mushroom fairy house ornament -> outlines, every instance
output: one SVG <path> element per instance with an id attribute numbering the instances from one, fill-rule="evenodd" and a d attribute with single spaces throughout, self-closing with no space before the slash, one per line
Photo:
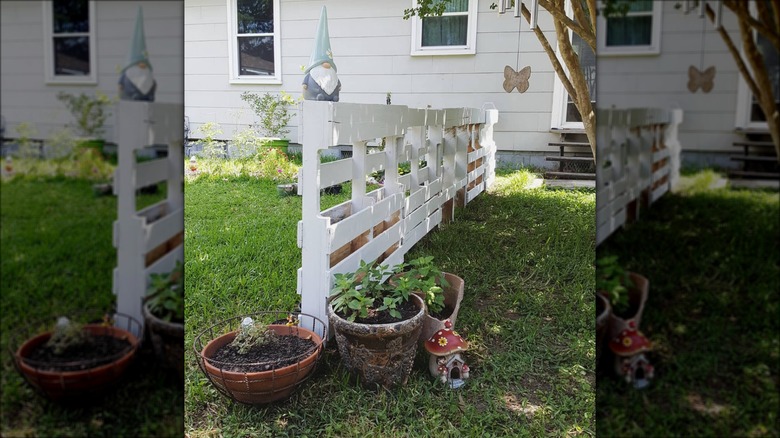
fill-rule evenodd
<path id="1" fill-rule="evenodd" d="M 655 371 L 644 353 L 651 351 L 652 347 L 650 341 L 637 329 L 635 320 L 628 320 L 625 326 L 618 334 L 609 341 L 609 347 L 615 356 L 615 370 L 617 374 L 625 379 L 627 383 L 633 384 L 634 388 L 639 389 L 647 387 L 652 379 Z"/>
<path id="2" fill-rule="evenodd" d="M 450 320 L 446 320 L 444 323 L 445 328 L 434 333 L 424 344 L 426 350 L 430 353 L 429 366 L 429 370 L 432 376 L 440 380 L 454 389 L 461 387 L 469 377 L 469 368 L 461 355 L 462 352 L 468 349 L 468 343 L 456 332 L 452 328 L 452 324 Z"/>

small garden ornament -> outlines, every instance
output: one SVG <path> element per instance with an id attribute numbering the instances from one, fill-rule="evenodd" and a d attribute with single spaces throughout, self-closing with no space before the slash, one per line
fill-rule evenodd
<path id="1" fill-rule="evenodd" d="M 443 383 L 447 384 L 453 389 L 457 389 L 465 384 L 465 380 L 469 378 L 469 368 L 460 354 L 468 348 L 468 343 L 456 332 L 452 328 L 452 324 L 448 319 L 444 323 L 444 328 L 433 334 L 424 344 L 426 350 L 430 353 L 429 366 L 429 370 L 433 377 L 437 378 Z"/>
<path id="2" fill-rule="evenodd" d="M 323 5 L 317 30 L 314 50 L 310 59 L 309 66 L 304 70 L 305 76 L 303 82 L 303 96 L 305 100 L 331 101 L 338 102 L 341 84 L 338 78 L 336 65 L 333 61 L 329 38 L 326 7 Z"/>
<path id="3" fill-rule="evenodd" d="M 119 80 L 119 96 L 121 100 L 142 101 L 146 101 L 153 102 L 155 98 L 156 82 L 153 76 L 152 67 L 148 59 L 148 53 L 146 49 L 142 10 L 139 5 L 135 26 L 135 29 L 130 52 L 127 64 L 121 72 Z"/>

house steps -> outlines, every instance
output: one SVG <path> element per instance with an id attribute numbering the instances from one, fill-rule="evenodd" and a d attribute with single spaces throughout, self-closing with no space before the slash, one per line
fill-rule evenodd
<path id="1" fill-rule="evenodd" d="M 728 175 L 731 180 L 735 181 L 739 180 L 766 181 L 768 185 L 775 187 L 777 180 L 780 180 L 780 166 L 771 137 L 767 131 L 760 131 L 756 132 L 744 132 L 745 140 L 733 142 L 733 146 L 743 149 L 741 154 L 729 156 L 731 160 L 740 163 L 740 169 L 728 171 Z"/>
<path id="2" fill-rule="evenodd" d="M 576 188 L 581 187 L 595 187 L 596 176 L 594 159 L 584 130 L 569 130 L 560 132 L 561 137 L 560 141 L 549 142 L 547 146 L 558 150 L 558 154 L 545 156 L 545 161 L 558 162 L 556 170 L 546 171 L 544 175 L 546 186 L 553 187 Z"/>

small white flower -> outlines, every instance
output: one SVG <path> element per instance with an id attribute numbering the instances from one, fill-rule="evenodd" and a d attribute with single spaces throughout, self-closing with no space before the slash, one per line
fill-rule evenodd
<path id="1" fill-rule="evenodd" d="M 242 328 L 247 328 L 252 326 L 254 323 L 253 319 L 250 317 L 246 317 L 242 320 L 241 325 Z"/>
<path id="2" fill-rule="evenodd" d="M 63 316 L 62 316 L 58 318 L 56 325 L 56 327 L 60 328 L 64 328 L 70 325 L 70 321 L 67 317 Z"/>

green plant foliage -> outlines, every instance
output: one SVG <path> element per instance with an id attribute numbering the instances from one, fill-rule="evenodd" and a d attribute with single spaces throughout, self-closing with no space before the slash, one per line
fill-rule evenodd
<path id="1" fill-rule="evenodd" d="M 40 152 L 36 144 L 31 140 L 37 133 L 37 129 L 29 123 L 23 122 L 16 126 L 18 150 L 16 156 L 20 158 L 37 158 L 40 156 Z"/>
<path id="2" fill-rule="evenodd" d="M 380 311 L 387 310 L 393 317 L 400 318 L 401 314 L 397 309 L 397 305 L 408 300 L 411 289 L 394 288 L 382 279 L 394 272 L 389 270 L 387 265 L 379 265 L 375 262 L 367 263 L 361 259 L 359 268 L 355 272 L 334 275 L 334 287 L 331 291 L 333 310 L 347 315 L 348 321 L 354 321 L 357 317 L 366 318 L 371 316 Z M 380 304 L 376 305 L 377 300 Z"/>
<path id="3" fill-rule="evenodd" d="M 238 349 L 238 354 L 245 354 L 250 351 L 253 347 L 268 347 L 273 346 L 278 341 L 278 337 L 275 332 L 271 330 L 264 324 L 252 321 L 251 318 L 246 318 L 240 325 L 235 338 L 230 344 Z"/>
<path id="4" fill-rule="evenodd" d="M 180 261 L 177 261 L 174 270 L 169 273 L 150 274 L 150 284 L 147 291 L 149 310 L 156 316 L 166 321 L 184 322 L 184 284 L 183 265 Z"/>
<path id="5" fill-rule="evenodd" d="M 628 273 L 619 265 L 617 256 L 608 256 L 600 258 L 596 262 L 596 289 L 606 295 L 616 313 L 620 314 L 628 310 L 629 305 L 628 294 L 628 288 L 633 287 L 633 283 L 630 278 Z"/>
<path id="6" fill-rule="evenodd" d="M 210 158 L 220 158 L 224 156 L 223 142 L 218 141 L 217 137 L 223 133 L 220 125 L 215 122 L 207 122 L 200 126 L 198 130 L 201 134 L 203 147 L 201 154 L 203 157 Z"/>
<path id="7" fill-rule="evenodd" d="M 52 335 L 46 343 L 46 346 L 52 348 L 53 353 L 57 355 L 61 355 L 70 348 L 80 346 L 89 342 L 90 338 L 83 329 L 83 324 L 73 322 L 64 317 L 60 317 L 57 322 L 53 331 Z"/>
<path id="8" fill-rule="evenodd" d="M 113 103 L 112 99 L 102 92 L 96 91 L 94 98 L 83 93 L 76 95 L 60 91 L 57 95 L 57 99 L 64 103 L 74 118 L 78 129 L 81 135 L 91 138 L 96 138 L 103 134 L 105 121 L 110 114 L 106 108 Z"/>
<path id="9" fill-rule="evenodd" d="M 428 256 L 415 259 L 396 268 L 396 271 L 403 272 L 403 276 L 398 278 L 398 288 L 408 288 L 414 292 L 421 292 L 424 296 L 424 300 L 430 313 L 439 313 L 444 307 L 444 302 L 443 287 L 449 286 L 442 271 L 437 267 L 433 263 L 434 256 Z"/>
<path id="10" fill-rule="evenodd" d="M 241 94 L 241 99 L 247 102 L 252 109 L 259 118 L 259 126 L 261 131 L 265 136 L 277 138 L 285 135 L 290 132 L 286 127 L 292 116 L 288 109 L 288 107 L 296 104 L 296 100 L 287 93 L 282 91 L 279 95 L 268 93 L 261 95 L 247 91 Z"/>

